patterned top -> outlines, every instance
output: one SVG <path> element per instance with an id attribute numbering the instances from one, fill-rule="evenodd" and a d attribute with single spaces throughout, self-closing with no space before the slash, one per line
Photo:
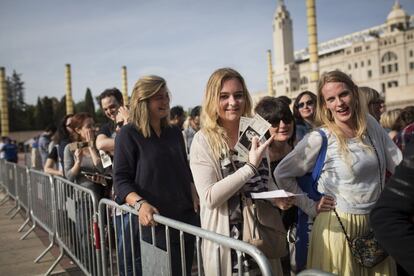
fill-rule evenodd
<path id="1" fill-rule="evenodd" d="M 258 174 L 254 175 L 251 179 L 247 181 L 243 188 L 231 197 L 228 201 L 230 236 L 231 237 L 242 241 L 243 233 L 243 220 L 241 200 L 241 193 L 243 192 L 246 197 L 251 197 L 250 193 L 255 192 L 263 192 L 268 191 L 269 173 L 269 169 L 267 159 L 264 158 L 258 168 Z M 230 158 L 221 159 L 220 164 L 223 177 L 224 178 L 234 173 L 238 169 L 244 166 L 246 164 L 237 160 L 237 152 L 231 150 L 230 154 Z M 257 265 L 250 256 L 242 254 L 243 272 L 247 272 L 257 268 Z M 237 273 L 238 271 L 236 251 L 232 250 L 231 255 L 233 273 Z"/>

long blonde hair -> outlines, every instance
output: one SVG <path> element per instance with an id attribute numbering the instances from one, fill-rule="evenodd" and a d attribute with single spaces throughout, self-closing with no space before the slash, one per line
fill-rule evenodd
<path id="1" fill-rule="evenodd" d="M 148 105 L 149 103 L 149 99 L 157 93 L 164 88 L 168 91 L 165 80 L 161 77 L 152 75 L 141 77 L 136 83 L 133 89 L 131 100 L 129 115 L 129 121 L 141 132 L 143 136 L 147 138 L 151 136 L 150 117 L 149 109 Z M 161 127 L 165 127 L 169 125 L 169 116 L 161 119 Z"/>
<path id="2" fill-rule="evenodd" d="M 245 103 L 245 109 L 243 112 L 243 116 L 251 116 L 252 102 L 243 77 L 238 72 L 231 68 L 220 68 L 213 73 L 208 80 L 202 105 L 201 120 L 202 131 L 206 136 L 213 153 L 213 155 L 217 160 L 227 155 L 229 151 L 228 140 L 228 136 L 224 128 L 219 123 L 219 103 L 220 95 L 224 82 L 230 79 L 238 79 L 243 87 L 243 92 Z"/>
<path id="3" fill-rule="evenodd" d="M 332 113 L 326 106 L 325 100 L 322 91 L 325 84 L 332 82 L 340 82 L 346 85 L 347 88 L 351 91 L 352 99 L 351 105 L 352 111 L 352 118 L 356 132 L 356 139 L 363 144 L 363 136 L 365 135 L 367 127 L 367 106 L 365 102 L 365 98 L 360 94 L 357 86 L 348 75 L 340 71 L 336 70 L 325 73 L 322 75 L 318 83 L 317 102 L 317 109 L 315 121 L 316 126 L 326 127 L 328 129 L 335 135 L 339 143 L 339 150 L 344 156 L 348 156 L 349 150 L 347 143 L 347 138 L 339 126 L 335 122 Z"/>

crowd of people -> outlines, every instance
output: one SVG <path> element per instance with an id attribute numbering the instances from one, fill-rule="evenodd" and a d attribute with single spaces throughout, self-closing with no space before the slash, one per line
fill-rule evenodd
<path id="1" fill-rule="evenodd" d="M 358 87 L 349 76 L 339 71 L 331 71 L 321 76 L 316 93 L 304 91 L 293 100 L 287 97 L 264 97 L 254 106 L 243 77 L 233 68 L 220 68 L 212 73 L 207 83 L 202 104 L 193 108 L 186 114 L 181 106 L 170 107 L 171 93 L 164 78 L 152 75 L 141 77 L 134 86 L 129 106 L 124 105 L 121 92 L 115 88 L 107 89 L 99 95 L 98 102 L 108 121 L 96 131 L 92 114 L 80 113 L 65 116 L 58 128 L 48 127 L 33 147 L 39 151 L 41 165 L 47 173 L 64 177 L 93 191 L 98 199 L 106 197 L 135 209 L 139 215 L 137 220 L 129 221 L 129 216 L 118 214 L 115 227 L 128 229 L 133 224 L 135 243 L 135 260 L 130 259 L 132 248 L 118 248 L 119 256 L 125 255 L 127 268 L 121 267 L 121 274 L 131 274 L 134 261 L 138 276 L 142 274 L 137 223 L 143 226 L 143 240 L 151 240 L 150 226 L 155 226 L 156 246 L 166 249 L 165 229 L 154 221 L 155 213 L 242 241 L 245 227 L 244 202 L 252 193 L 283 189 L 296 195 L 265 200 L 280 214 L 288 237 L 283 245 L 289 252 L 286 256 L 270 257 L 274 275 L 295 274 L 306 268 L 312 268 L 341 275 L 397 275 L 397 262 L 401 273 L 414 273 L 412 261 L 414 232 L 413 181 L 414 106 L 385 111 L 384 100 L 376 90 L 368 87 Z M 206 275 L 213 275 L 217 272 L 216 261 L 220 260 L 222 274 L 245 273 L 260 275 L 257 265 L 247 256 L 242 256 L 242 266 L 238 266 L 239 256 L 234 251 L 222 246 L 218 252 L 210 241 L 202 241 L 203 268 Z M 347 241 L 370 232 L 371 228 L 392 256 L 371 268 L 363 267 L 355 261 Z M 252 117 L 253 113 L 261 116 L 270 126 L 264 137 L 253 137 L 247 160 L 241 159 L 236 149 L 240 134 L 241 117 Z M 173 275 L 182 275 L 181 256 L 182 246 L 177 232 L 172 231 L 170 243 Z M 386 202 L 396 203 L 392 199 L 399 196 L 408 202 L 404 204 L 404 237 L 386 221 L 391 217 L 398 218 L 398 206 L 388 206 Z M 191 271 L 195 242 L 193 236 L 185 235 L 184 243 L 187 274 Z M 0 153 L 9 155 L 9 142 L 3 140 Z M 407 253 L 395 249 L 395 241 L 404 242 Z M 122 236 L 122 231 L 118 231 L 118 241 L 130 242 L 131 235 Z M 317 171 L 317 176 L 313 182 L 303 180 L 305 176 Z M 394 192 L 403 188 L 404 194 Z M 392 185 L 400 187 L 388 188 L 388 182 Z"/>

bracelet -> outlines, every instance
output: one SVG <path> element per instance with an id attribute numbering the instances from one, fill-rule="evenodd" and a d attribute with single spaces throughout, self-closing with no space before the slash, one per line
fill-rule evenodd
<path id="1" fill-rule="evenodd" d="M 247 160 L 246 165 L 247 165 L 254 171 L 255 175 L 258 174 L 259 174 L 258 168 L 254 165 L 248 161 Z"/>

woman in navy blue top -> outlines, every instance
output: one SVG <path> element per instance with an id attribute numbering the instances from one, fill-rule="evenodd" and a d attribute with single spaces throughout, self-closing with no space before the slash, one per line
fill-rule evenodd
<path id="1" fill-rule="evenodd" d="M 169 92 L 164 79 L 157 76 L 147 76 L 139 79 L 134 88 L 131 100 L 130 117 L 130 122 L 121 129 L 115 140 L 114 169 L 114 184 L 115 194 L 122 203 L 126 202 L 137 210 L 140 223 L 144 226 L 155 226 L 153 214 L 159 214 L 173 219 L 192 224 L 196 224 L 197 219 L 194 209 L 192 195 L 192 178 L 187 159 L 183 137 L 180 130 L 168 124 L 168 119 L 170 107 L 170 101 Z M 182 275 L 181 269 L 180 250 L 179 240 L 177 231 L 171 231 L 172 271 L 174 275 Z M 188 236 L 185 238 L 186 246 L 186 252 L 187 273 L 190 273 L 194 248 L 194 239 Z M 158 247 L 165 249 L 165 230 L 163 226 L 156 226 L 157 244 Z M 151 240 L 151 234 L 150 227 L 143 227 L 143 240 Z"/>

